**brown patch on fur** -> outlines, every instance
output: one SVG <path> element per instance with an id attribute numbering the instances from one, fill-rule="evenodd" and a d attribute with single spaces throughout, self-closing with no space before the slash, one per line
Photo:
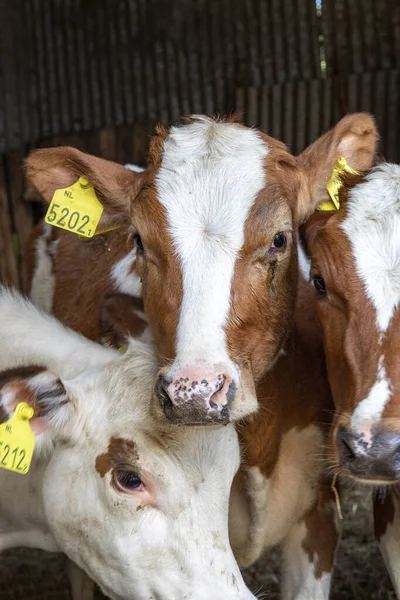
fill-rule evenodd
<path id="1" fill-rule="evenodd" d="M 0 372 L 0 397 L 4 388 L 12 385 L 17 397 L 19 396 L 21 391 L 24 391 L 23 397 L 15 402 L 15 406 L 21 401 L 33 400 L 33 393 L 25 388 L 22 384 L 28 379 L 45 370 L 40 367 L 19 367 Z M 0 423 L 1 423 L 7 420 L 9 415 L 4 408 L 0 406 Z M 29 391 L 29 399 L 27 397 Z"/>
<path id="2" fill-rule="evenodd" d="M 333 567 L 336 547 L 338 539 L 338 533 L 335 518 L 335 502 L 333 494 L 329 487 L 321 485 L 317 493 L 317 499 L 315 504 L 305 517 L 304 521 L 307 530 L 307 534 L 302 544 L 302 546 L 308 556 L 310 563 L 314 563 L 314 572 L 316 579 L 321 579 L 324 573 L 330 573 Z"/>
<path id="3" fill-rule="evenodd" d="M 31 426 L 35 435 L 39 434 L 46 429 L 45 417 L 55 408 L 69 402 L 65 389 L 61 381 L 48 371 L 48 382 L 37 389 L 32 389 L 29 385 L 31 379 L 41 373 L 46 373 L 46 369 L 39 367 L 22 367 L 8 370 L 0 373 L 0 394 L 13 393 L 13 401 L 7 405 L 7 411 L 4 409 L 0 409 L 0 422 L 5 421 L 20 402 L 25 402 L 34 409 L 34 417 L 31 421 Z M 56 405 L 54 401 L 58 396 L 59 403 Z"/>
<path id="4" fill-rule="evenodd" d="M 60 231 L 60 233 L 54 265 L 55 283 L 53 310 L 54 315 L 68 326 L 78 331 L 90 339 L 99 340 L 101 336 L 99 316 L 99 312 L 102 299 L 105 295 L 116 291 L 114 283 L 110 276 L 111 271 L 116 262 L 124 258 L 131 248 L 127 248 L 128 229 L 121 229 L 97 236 L 89 240 L 84 240 L 75 235 Z"/>
<path id="5" fill-rule="evenodd" d="M 41 367 L 19 367 L 0 372 L 0 396 L 4 393 L 12 391 L 15 395 L 15 401 L 12 408 L 14 409 L 19 402 L 26 402 L 34 408 L 36 404 L 34 392 L 25 386 L 26 381 L 46 370 Z M 8 418 L 8 414 L 4 409 L 0 407 L 0 421 L 3 422 Z"/>
<path id="6" fill-rule="evenodd" d="M 388 525 L 394 523 L 395 513 L 395 507 L 392 495 L 395 492 L 390 488 L 385 488 L 383 492 L 383 497 L 377 494 L 374 496 L 373 503 L 374 525 L 374 535 L 379 542 L 381 538 L 386 532 Z"/>
<path id="7" fill-rule="evenodd" d="M 127 343 L 129 337 L 139 337 L 145 330 L 148 326 L 147 322 L 138 315 L 137 311 L 144 312 L 143 301 L 138 298 L 123 294 L 109 294 L 104 296 L 100 302 L 100 334 L 102 342 L 115 348 L 119 348 Z"/>
<path id="8" fill-rule="evenodd" d="M 259 404 L 259 411 L 239 428 L 246 466 L 258 466 L 267 477 L 271 476 L 279 456 L 280 442 L 283 435 L 292 428 L 303 429 L 312 424 L 324 423 L 321 427 L 326 437 L 333 409 L 332 397 L 327 379 L 323 347 L 322 333 L 315 312 L 315 296 L 313 291 L 301 277 L 298 283 L 298 294 L 295 310 L 295 321 L 288 339 L 284 345 L 284 353 L 278 359 L 274 366 L 257 385 L 257 396 Z M 322 450 L 316 447 L 315 454 Z"/>
<path id="9" fill-rule="evenodd" d="M 158 169 L 161 164 L 163 151 L 163 147 L 165 140 L 168 136 L 168 131 L 160 124 L 158 124 L 155 129 L 155 135 L 151 138 L 149 148 L 148 159 L 149 163 L 153 169 Z"/>
<path id="10" fill-rule="evenodd" d="M 139 460 L 139 456 L 136 444 L 134 441 L 121 438 L 110 438 L 107 452 L 101 455 L 97 456 L 95 463 L 95 469 L 103 479 L 107 472 L 122 465 L 131 465 Z"/>

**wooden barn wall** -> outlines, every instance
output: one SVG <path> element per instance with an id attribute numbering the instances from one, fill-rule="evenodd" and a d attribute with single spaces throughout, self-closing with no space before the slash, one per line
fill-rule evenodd
<path id="1" fill-rule="evenodd" d="M 25 284 L 23 249 L 32 226 L 41 212 L 22 176 L 21 165 L 26 152 L 37 146 L 70 143 L 90 152 L 122 162 L 144 162 L 148 137 L 156 121 L 170 122 L 185 114 L 196 112 L 219 113 L 239 112 L 248 124 L 258 126 L 286 142 L 296 154 L 347 112 L 365 110 L 375 114 L 381 133 L 381 153 L 389 160 L 400 161 L 400 12 L 400 1 L 394 0 L 0 0 L 0 236 L 0 281 L 17 285 Z"/>

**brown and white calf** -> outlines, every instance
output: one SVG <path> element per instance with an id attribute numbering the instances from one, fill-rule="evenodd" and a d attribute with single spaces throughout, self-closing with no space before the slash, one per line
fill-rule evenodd
<path id="1" fill-rule="evenodd" d="M 142 280 L 144 305 L 161 362 L 166 362 L 157 381 L 164 410 L 170 421 L 181 423 L 223 422 L 250 414 L 258 404 L 258 413 L 240 427 L 245 466 L 235 482 L 231 498 L 230 531 L 232 544 L 242 566 L 252 563 L 267 547 L 280 543 L 284 555 L 283 598 L 300 600 L 327 599 L 337 537 L 334 507 L 322 460 L 325 431 L 321 423 L 327 423 L 333 406 L 326 376 L 321 332 L 316 319 L 314 293 L 298 275 L 296 233 L 299 224 L 328 196 L 325 188 L 337 158 L 343 155 L 354 169 L 370 168 L 376 145 L 376 129 L 369 115 L 350 115 L 297 158 L 288 154 L 282 143 L 235 124 L 198 118 L 179 128 L 163 131 L 152 141 L 149 169 L 129 201 L 136 253 L 132 252 L 125 280 L 137 284 L 131 277 L 135 271 Z M 122 231 L 109 233 L 87 243 L 67 235 L 60 239 L 55 260 L 55 293 L 53 309 L 61 319 L 90 335 L 99 335 L 99 305 L 105 292 L 115 289 L 115 270 L 118 263 L 127 269 L 129 250 L 119 251 L 128 238 Z M 48 201 L 55 189 L 66 186 L 82 174 L 93 183 L 107 208 L 127 175 L 94 159 L 63 148 L 31 155 L 27 171 Z M 116 296 L 114 314 L 119 314 L 119 323 L 129 321 L 127 308 L 118 310 Z M 119 195 L 119 206 L 124 203 L 129 191 Z M 97 179 L 108 170 L 107 181 Z"/>
<path id="2" fill-rule="evenodd" d="M 229 544 L 228 529 L 228 503 L 232 481 L 239 465 L 239 443 L 232 424 L 226 428 L 176 428 L 165 421 L 158 403 L 152 400 L 152 380 L 158 370 L 152 346 L 138 342 L 132 343 L 126 354 L 98 345 L 67 329 L 53 318 L 40 312 L 21 296 L 0 289 L 0 409 L 9 416 L 20 401 L 28 402 L 35 410 L 31 425 L 38 438 L 31 470 L 24 476 L 0 469 L 0 551 L 17 545 L 64 552 L 96 582 L 108 597 L 117 600 L 163 600 L 250 599 L 255 597 L 246 589 Z"/>
<path id="3" fill-rule="evenodd" d="M 340 210 L 334 213 L 321 213 L 310 219 L 303 234 L 311 257 L 311 278 L 317 290 L 317 312 L 324 331 L 324 342 L 328 373 L 336 409 L 332 432 L 332 462 L 338 473 L 380 488 L 374 500 L 375 530 L 397 594 L 400 598 L 400 502 L 399 498 L 400 464 L 400 234 L 400 166 L 392 164 L 379 164 L 364 177 L 351 177 L 342 191 Z"/>
<path id="4" fill-rule="evenodd" d="M 276 361 L 289 330 L 295 304 L 297 271 L 296 228 L 325 196 L 325 186 L 336 158 L 343 155 L 356 168 L 367 169 L 373 123 L 368 115 L 351 115 L 340 122 L 331 133 L 319 140 L 299 159 L 289 154 L 282 143 L 259 132 L 229 121 L 216 121 L 201 115 L 167 131 L 161 128 L 151 142 L 148 167 L 145 173 L 135 173 L 117 164 L 87 155 L 73 148 L 53 148 L 34 152 L 27 161 L 27 174 L 46 201 L 50 201 L 56 189 L 67 187 L 83 176 L 92 184 L 104 206 L 100 227 L 126 224 L 133 226 L 136 257 L 132 261 L 143 283 L 143 301 L 159 356 L 165 364 L 157 378 L 159 396 L 166 415 L 174 423 L 225 422 L 242 418 L 257 409 L 255 383 Z M 114 255 L 110 247 L 124 242 L 120 232 L 86 241 L 64 236 L 58 241 L 59 251 L 56 266 L 55 314 L 74 327 L 87 330 L 97 317 L 97 300 L 108 278 Z"/>

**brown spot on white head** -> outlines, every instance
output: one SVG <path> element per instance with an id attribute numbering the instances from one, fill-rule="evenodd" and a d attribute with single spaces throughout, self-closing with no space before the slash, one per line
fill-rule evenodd
<path id="1" fill-rule="evenodd" d="M 257 409 L 255 383 L 275 363 L 289 330 L 295 303 L 297 279 L 296 229 L 325 197 L 324 189 L 336 158 L 345 155 L 354 168 L 363 168 L 369 139 L 376 130 L 369 115 L 350 115 L 297 158 L 289 154 L 283 144 L 261 133 L 232 122 L 196 116 L 181 126 L 158 130 L 151 143 L 148 171 L 138 174 L 67 148 L 39 151 L 28 158 L 28 175 L 49 202 L 56 189 L 74 182 L 81 174 L 92 183 L 105 206 L 103 224 L 131 221 L 136 230 L 136 268 L 142 280 L 144 305 L 159 356 L 164 365 L 157 377 L 157 388 L 162 406 L 169 420 L 178 423 L 219 423 L 242 418 Z"/>
<path id="2" fill-rule="evenodd" d="M 99 473 L 100 477 L 104 477 L 106 473 L 113 469 L 115 469 L 122 464 L 134 465 L 139 459 L 139 454 L 135 442 L 132 440 L 120 438 L 111 438 L 108 447 L 107 452 L 96 457 L 95 466 L 96 471 Z"/>

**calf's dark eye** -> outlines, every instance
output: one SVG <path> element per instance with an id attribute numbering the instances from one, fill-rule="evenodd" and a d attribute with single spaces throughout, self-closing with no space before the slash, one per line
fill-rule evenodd
<path id="1" fill-rule="evenodd" d="M 114 482 L 118 488 L 124 491 L 132 491 L 139 490 L 143 485 L 143 483 L 139 476 L 134 471 L 122 470 L 115 470 L 113 474 Z"/>
<path id="2" fill-rule="evenodd" d="M 282 248 L 286 243 L 286 237 L 284 233 L 279 233 L 274 236 L 273 244 L 275 248 Z"/>
<path id="3" fill-rule="evenodd" d="M 133 242 L 135 247 L 137 248 L 138 253 L 143 254 L 144 250 L 144 247 L 141 238 L 138 234 L 135 234 L 133 238 Z"/>
<path id="4" fill-rule="evenodd" d="M 276 254 L 277 252 L 281 252 L 285 250 L 287 245 L 287 235 L 283 232 L 278 232 L 274 237 L 273 241 L 270 248 L 269 253 Z"/>
<path id="5" fill-rule="evenodd" d="M 312 282 L 316 290 L 319 297 L 325 297 L 327 293 L 324 278 L 320 275 L 316 275 L 312 278 Z"/>

